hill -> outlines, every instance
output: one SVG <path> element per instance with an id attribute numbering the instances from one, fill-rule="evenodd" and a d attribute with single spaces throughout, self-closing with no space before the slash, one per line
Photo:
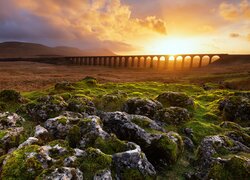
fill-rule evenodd
<path id="1" fill-rule="evenodd" d="M 69 47 L 50 47 L 40 44 L 31 43 L 19 42 L 2 42 L 4 43 L 0 43 L 0 58 L 12 58 L 29 57 L 50 56 L 82 56 L 91 55 L 89 56 L 96 55 L 115 55 L 114 53 L 109 50 L 105 49 L 97 49 L 81 50 L 77 48 Z"/>

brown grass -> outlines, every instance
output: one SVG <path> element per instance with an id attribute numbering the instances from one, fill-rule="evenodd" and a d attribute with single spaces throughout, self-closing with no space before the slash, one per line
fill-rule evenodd
<path id="1" fill-rule="evenodd" d="M 14 89 L 20 91 L 29 91 L 43 89 L 53 85 L 58 82 L 65 81 L 75 82 L 82 79 L 86 76 L 92 76 L 96 78 L 101 82 L 124 82 L 147 81 L 174 82 L 183 82 L 200 84 L 208 82 L 214 82 L 218 83 L 226 81 L 229 82 L 235 78 L 240 79 L 242 77 L 244 81 L 239 81 L 239 85 L 237 85 L 237 81 L 233 81 L 234 88 L 242 89 L 240 83 L 244 83 L 244 89 L 250 89 L 250 64 L 226 66 L 218 66 L 204 67 L 200 69 L 195 69 L 191 71 L 187 71 L 183 72 L 179 71 L 171 72 L 164 70 L 136 69 L 118 69 L 106 67 L 80 66 L 70 66 L 54 65 L 30 62 L 0 62 L 0 90 L 7 89 Z"/>

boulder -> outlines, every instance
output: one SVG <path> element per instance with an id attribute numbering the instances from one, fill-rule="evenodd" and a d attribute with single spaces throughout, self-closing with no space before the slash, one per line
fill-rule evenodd
<path id="1" fill-rule="evenodd" d="M 25 121 L 26 120 L 17 114 L 15 113 L 3 112 L 5 113 L 0 113 L 0 130 L 7 129 L 9 128 L 21 126 L 21 123 Z"/>
<path id="2" fill-rule="evenodd" d="M 172 106 L 181 107 L 189 109 L 193 109 L 194 107 L 194 103 L 193 99 L 188 96 L 184 93 L 178 92 L 166 92 L 161 94 L 155 99 L 160 102 L 165 106 L 163 107 L 168 107 Z"/>
<path id="3" fill-rule="evenodd" d="M 241 143 L 230 138 L 226 136 L 221 135 L 218 135 L 214 136 L 209 136 L 204 138 L 201 143 L 198 150 L 198 160 L 197 160 L 199 172 L 198 171 L 198 175 L 201 179 L 207 176 L 212 166 L 216 163 L 220 163 L 222 160 L 222 156 L 235 153 L 238 152 L 244 152 L 248 153 L 250 152 L 250 148 Z"/>
<path id="4" fill-rule="evenodd" d="M 213 164 L 210 170 L 208 175 L 208 179 L 249 179 L 250 175 L 250 159 L 248 158 L 247 157 L 234 155 L 234 156 L 228 159 L 226 159 L 223 161 L 215 162 L 217 163 Z"/>
<path id="5" fill-rule="evenodd" d="M 139 177 L 133 177 L 140 179 L 153 176 L 157 173 L 156 172 L 153 166 L 147 159 L 145 155 L 141 150 L 140 146 L 137 145 L 133 143 L 129 143 L 128 145 L 131 146 L 131 150 L 125 152 L 119 153 L 117 153 L 112 156 L 113 162 L 115 169 L 116 175 L 119 179 L 123 179 L 127 177 L 129 174 L 130 173 L 126 171 L 129 171 L 134 170 L 139 172 L 137 176 Z"/>
<path id="6" fill-rule="evenodd" d="M 48 119 L 49 120 L 45 121 L 44 126 L 49 132 L 50 135 L 54 138 L 65 139 L 68 134 L 70 130 L 73 126 L 78 124 L 80 121 L 80 120 L 84 119 L 85 116 L 79 113 L 69 112 L 70 111 L 66 111 L 57 117 Z"/>
<path id="7" fill-rule="evenodd" d="M 53 118 L 48 119 L 44 124 L 45 128 L 49 131 L 50 135 L 54 138 L 63 139 L 67 136 L 68 133 L 71 128 L 72 125 L 70 119 L 68 117 L 61 115 L 60 116 Z"/>
<path id="8" fill-rule="evenodd" d="M 114 134 L 110 134 L 103 130 L 103 126 L 102 122 L 99 117 L 95 116 L 88 116 L 88 117 L 78 123 L 78 125 L 80 129 L 81 138 L 79 147 L 83 149 L 90 147 L 96 148 L 101 150 L 102 152 L 106 154 L 111 155 L 115 153 L 122 152 L 128 150 L 127 143 L 117 138 Z"/>
<path id="9" fill-rule="evenodd" d="M 178 107 L 170 107 L 168 108 L 164 108 L 157 111 L 154 117 L 155 120 L 169 124 L 174 125 L 180 125 L 190 120 L 191 115 L 190 114 L 187 109 Z"/>
<path id="10" fill-rule="evenodd" d="M 133 98 L 128 100 L 123 104 L 122 111 L 127 112 L 125 113 L 140 115 L 146 116 L 150 118 L 151 118 L 155 115 L 156 111 L 162 108 L 162 104 L 157 101 L 153 100 L 137 98 Z"/>
<path id="11" fill-rule="evenodd" d="M 104 124 L 104 128 L 108 132 L 116 134 L 119 139 L 134 142 L 140 146 L 146 155 L 149 160 L 153 165 L 158 167 L 167 165 L 174 164 L 181 154 L 182 154 L 183 144 L 181 137 L 176 133 L 170 132 L 166 134 L 160 133 L 155 134 L 147 132 L 142 128 L 130 121 L 132 116 L 126 113 L 120 112 L 113 112 L 111 113 L 105 113 L 102 118 Z"/>
<path id="12" fill-rule="evenodd" d="M 219 109 L 223 114 L 224 121 L 225 120 L 230 121 L 234 121 L 245 125 L 248 126 L 250 126 L 250 100 L 247 98 L 240 96 L 232 96 L 230 97 L 229 97 L 220 102 Z"/>

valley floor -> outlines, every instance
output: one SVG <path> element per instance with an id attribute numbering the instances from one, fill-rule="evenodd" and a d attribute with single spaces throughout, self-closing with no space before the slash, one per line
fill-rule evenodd
<path id="1" fill-rule="evenodd" d="M 171 72 L 163 70 L 133 69 L 115 69 L 106 67 L 76 66 L 62 66 L 29 62 L 0 62 L 0 90 L 7 89 L 14 89 L 20 91 L 29 91 L 41 89 L 44 89 L 59 82 L 65 81 L 74 82 L 78 81 L 87 76 L 91 76 L 97 78 L 99 82 L 134 82 L 153 81 L 170 83 L 172 82 L 176 83 L 180 82 L 200 84 L 211 82 L 220 83 L 221 85 L 231 89 L 235 89 L 250 90 L 250 64 L 237 64 L 225 66 L 218 66 L 204 67 L 200 69 L 194 69 L 191 71 L 179 72 L 181 71 Z"/>

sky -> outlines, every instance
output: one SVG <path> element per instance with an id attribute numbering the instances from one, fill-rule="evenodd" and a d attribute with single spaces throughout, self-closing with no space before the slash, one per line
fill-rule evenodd
<path id="1" fill-rule="evenodd" d="M 106 48 L 118 54 L 165 54 L 198 53 L 230 53 L 228 54 L 250 53 L 250 0 L 43 0 L 0 0 L 0 42 L 11 41 L 18 41 L 40 43 L 50 46 L 70 46 L 85 49 Z"/>

